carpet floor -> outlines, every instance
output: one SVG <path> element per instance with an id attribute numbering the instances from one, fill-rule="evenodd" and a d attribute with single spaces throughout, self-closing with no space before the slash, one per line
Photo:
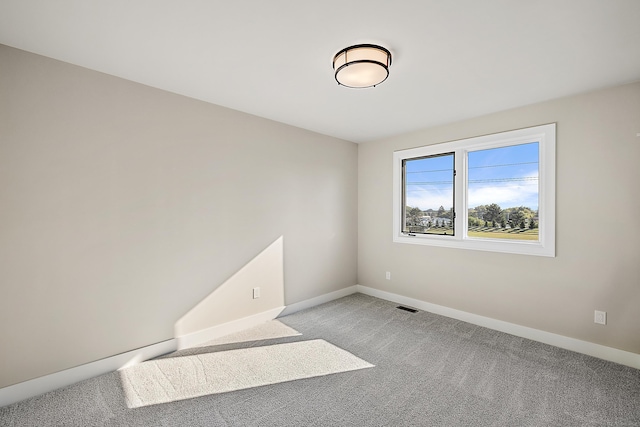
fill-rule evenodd
<path id="1" fill-rule="evenodd" d="M 98 377 L 5 407 L 0 408 L 0 426 L 640 426 L 640 370 L 635 369 L 422 311 L 415 314 L 396 309 L 396 304 L 360 294 L 356 294 L 278 319 L 286 333 L 267 335 L 244 333 L 242 339 L 228 339 L 166 355 L 152 362 L 159 366 L 170 359 L 190 361 L 224 352 L 231 354 L 240 349 L 267 349 L 274 346 L 315 342 L 313 353 L 325 350 L 324 341 L 340 359 L 320 374 L 259 383 L 233 391 L 210 389 L 198 397 L 183 396 L 157 405 L 127 396 L 128 381 L 123 370 Z M 350 369 L 339 369 L 343 359 L 356 365 Z M 289 375 L 290 362 L 277 368 Z M 198 367 L 205 375 L 211 366 L 204 364 Z M 175 367 L 176 375 L 190 375 Z M 260 369 L 261 363 L 254 364 L 251 369 Z M 173 378 L 173 387 L 181 383 Z"/>

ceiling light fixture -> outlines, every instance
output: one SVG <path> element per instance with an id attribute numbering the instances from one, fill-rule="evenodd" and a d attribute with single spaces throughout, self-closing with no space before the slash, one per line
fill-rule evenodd
<path id="1" fill-rule="evenodd" d="M 389 67 L 391 64 L 391 53 L 386 49 L 380 46 L 371 44 L 359 44 L 343 49 L 334 56 L 333 61 L 333 68 L 335 71 L 335 78 L 339 85 L 354 88 L 365 88 L 375 86 L 385 81 L 389 74 Z"/>

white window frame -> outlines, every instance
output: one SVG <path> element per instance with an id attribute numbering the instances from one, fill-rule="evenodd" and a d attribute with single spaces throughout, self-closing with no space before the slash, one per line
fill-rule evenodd
<path id="1" fill-rule="evenodd" d="M 393 242 L 496 252 L 555 257 L 555 183 L 556 123 L 522 129 L 397 151 L 393 152 Z M 539 224 L 539 241 L 495 239 L 468 237 L 467 174 L 467 153 L 473 151 L 530 143 L 539 142 L 539 204 L 538 208 Z M 403 160 L 440 154 L 455 151 L 455 163 L 456 175 L 454 179 L 455 209 L 454 236 L 403 233 L 402 227 L 403 221 Z"/>

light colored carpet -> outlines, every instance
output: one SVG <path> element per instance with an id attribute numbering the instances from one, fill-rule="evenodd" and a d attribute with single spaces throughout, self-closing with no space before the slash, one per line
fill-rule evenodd
<path id="1" fill-rule="evenodd" d="M 373 369 L 360 369 L 333 375 L 325 375 L 129 409 L 119 371 L 103 375 L 21 402 L 0 408 L 0 427 L 94 426 L 109 427 L 276 427 L 327 426 L 354 427 L 411 426 L 536 427 L 540 426 L 595 427 L 640 427 L 640 370 L 627 367 L 422 311 L 414 314 L 396 309 L 397 304 L 360 294 L 350 296 L 280 318 L 280 322 L 303 335 L 237 342 L 237 338 L 227 338 L 231 343 L 185 349 L 155 360 L 165 360 L 284 344 L 323 340 L 374 365 Z"/>
<path id="2" fill-rule="evenodd" d="M 171 402 L 208 395 L 228 392 L 273 384 L 373 367 L 374 366 L 321 339 L 291 343 L 281 344 L 154 360 L 121 370 L 120 374 L 128 408 L 134 408 Z"/>

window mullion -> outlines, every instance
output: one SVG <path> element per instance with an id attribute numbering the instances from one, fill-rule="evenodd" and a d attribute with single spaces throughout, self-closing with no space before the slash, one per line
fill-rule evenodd
<path id="1" fill-rule="evenodd" d="M 455 196 L 455 234 L 456 240 L 463 240 L 466 235 L 466 214 L 467 210 L 466 203 L 466 177 L 465 154 L 464 150 L 455 150 L 455 165 L 456 173 L 454 186 Z"/>

